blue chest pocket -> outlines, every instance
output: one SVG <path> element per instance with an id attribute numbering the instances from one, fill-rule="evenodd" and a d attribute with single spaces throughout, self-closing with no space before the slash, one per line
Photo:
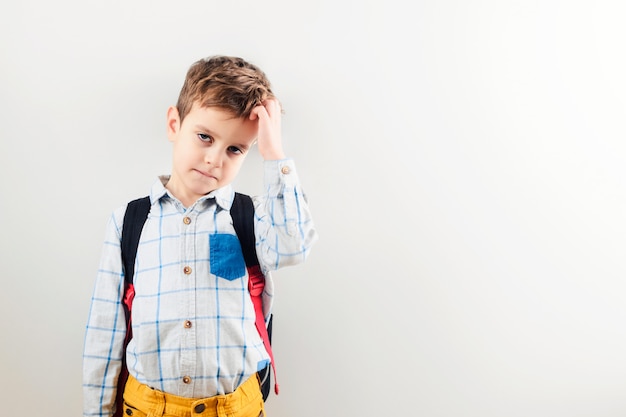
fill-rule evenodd
<path id="1" fill-rule="evenodd" d="M 210 265 L 211 273 L 231 281 L 245 276 L 245 264 L 240 243 L 236 235 L 218 233 L 209 235 L 210 259 Z"/>

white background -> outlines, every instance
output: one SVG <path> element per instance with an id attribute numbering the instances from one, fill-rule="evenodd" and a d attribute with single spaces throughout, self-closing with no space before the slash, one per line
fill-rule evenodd
<path id="1" fill-rule="evenodd" d="M 285 108 L 283 128 L 287 153 L 295 158 L 321 236 L 307 263 L 277 273 L 275 349 L 282 392 L 267 401 L 269 417 L 370 416 L 489 417 L 626 416 L 626 219 L 626 126 L 626 7 L 622 1 L 493 0 L 369 1 L 125 1 L 4 1 L 0 15 L 0 278 L 0 396 L 3 415 L 77 416 L 81 413 L 81 367 L 84 330 L 106 222 L 113 208 L 147 193 L 156 175 L 170 171 L 170 146 L 165 134 L 165 111 L 176 99 L 187 68 L 195 59 L 214 54 L 239 55 L 264 68 Z M 261 192 L 261 158 L 251 154 L 236 184 L 241 192 Z"/>

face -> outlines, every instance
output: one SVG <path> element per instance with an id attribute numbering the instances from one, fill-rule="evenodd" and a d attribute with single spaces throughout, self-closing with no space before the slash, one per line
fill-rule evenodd
<path id="1" fill-rule="evenodd" d="M 257 121 L 234 117 L 229 113 L 213 107 L 204 108 L 194 105 L 181 124 L 177 108 L 173 107 L 168 108 L 167 123 L 168 138 L 173 144 L 173 164 L 171 176 L 166 188 L 187 207 L 208 193 L 231 183 L 239 172 L 241 166 L 257 135 Z"/>

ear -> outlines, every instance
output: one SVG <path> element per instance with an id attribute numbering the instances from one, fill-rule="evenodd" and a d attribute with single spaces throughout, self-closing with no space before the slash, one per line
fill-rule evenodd
<path id="1" fill-rule="evenodd" d="M 180 129 L 180 121 L 179 112 L 176 106 L 170 106 L 167 111 L 167 124 L 166 124 L 168 139 L 169 141 L 174 142 L 177 136 Z"/>

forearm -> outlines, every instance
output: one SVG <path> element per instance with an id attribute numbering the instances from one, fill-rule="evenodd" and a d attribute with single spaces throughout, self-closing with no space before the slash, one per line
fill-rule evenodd
<path id="1" fill-rule="evenodd" d="M 266 193 L 262 196 L 255 197 L 255 207 L 256 217 L 255 230 L 257 242 L 257 254 L 262 267 L 266 270 L 275 270 L 285 266 L 293 265 L 303 262 L 308 255 L 317 237 L 309 207 L 299 181 L 293 160 L 289 159 L 285 159 L 278 161 L 264 161 Z"/>
<path id="2" fill-rule="evenodd" d="M 95 282 L 86 329 L 83 362 L 83 382 L 84 416 L 107 416 L 112 415 L 118 377 L 121 369 L 123 345 L 126 330 L 124 310 L 120 302 L 123 291 L 123 277 L 119 244 L 119 233 L 113 216 L 107 228 L 107 233 L 101 257 L 100 265 Z"/>
<path id="3" fill-rule="evenodd" d="M 83 361 L 83 379 L 84 411 L 85 415 L 106 416 L 112 414 L 118 377 L 120 373 L 122 361 L 122 345 L 125 334 L 124 329 L 117 329 L 115 324 L 109 325 L 117 321 L 116 313 L 124 315 L 123 311 L 119 312 L 115 305 L 94 297 L 86 331 Z M 102 311 L 102 303 L 109 304 L 109 311 Z"/>

